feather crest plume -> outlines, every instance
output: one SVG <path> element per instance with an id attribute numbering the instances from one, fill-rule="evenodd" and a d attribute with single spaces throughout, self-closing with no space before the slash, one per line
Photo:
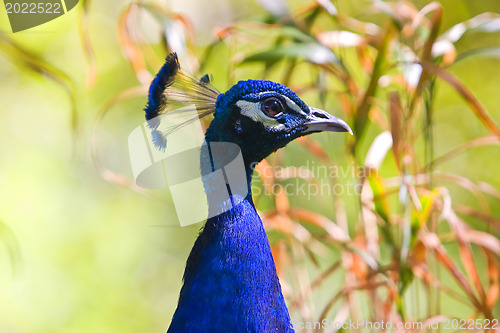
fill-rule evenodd
<path id="1" fill-rule="evenodd" d="M 148 97 L 148 102 L 144 110 L 146 119 L 150 128 L 155 146 L 163 151 L 166 147 L 166 143 L 168 135 L 181 127 L 215 112 L 215 104 L 220 92 L 211 85 L 209 76 L 205 75 L 199 80 L 181 71 L 176 53 L 171 53 L 166 58 L 165 63 L 161 68 L 150 85 Z M 171 115 L 193 111 L 193 107 L 196 109 L 197 115 L 177 125 L 169 127 L 165 130 L 159 130 L 159 126 L 161 121 L 161 115 L 168 112 Z"/>

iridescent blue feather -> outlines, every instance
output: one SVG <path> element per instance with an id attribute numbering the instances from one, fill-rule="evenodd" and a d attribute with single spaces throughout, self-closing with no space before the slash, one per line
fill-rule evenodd
<path id="1" fill-rule="evenodd" d="M 159 71 L 150 85 L 147 105 L 144 110 L 146 119 L 151 130 L 153 142 L 158 149 L 163 150 L 166 148 L 167 139 L 168 135 L 183 126 L 191 122 L 204 117 L 215 112 L 215 106 L 216 98 L 220 93 L 210 85 L 210 80 L 207 74 L 200 81 L 181 71 L 176 53 L 172 53 L 167 56 L 164 64 Z M 161 121 L 161 115 L 167 112 L 185 112 L 192 111 L 192 107 L 196 109 L 198 116 L 188 120 L 181 124 L 172 127 L 163 132 L 158 129 Z M 190 105 L 191 108 L 184 108 L 180 110 L 175 109 Z"/>

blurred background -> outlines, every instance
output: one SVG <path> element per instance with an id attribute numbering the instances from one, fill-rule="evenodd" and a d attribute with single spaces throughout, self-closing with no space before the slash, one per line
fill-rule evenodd
<path id="1" fill-rule="evenodd" d="M 335 332 L 332 327 L 299 329 L 301 323 L 331 320 L 437 321 L 499 318 L 500 193 L 499 160 L 500 4 L 497 0 L 391 1 L 373 0 L 261 1 L 85 1 L 58 19 L 13 35 L 4 10 L 0 15 L 0 199 L 0 332 L 165 332 L 177 303 L 185 261 L 201 225 L 180 228 L 169 191 L 145 190 L 134 185 L 126 138 L 142 121 L 148 85 L 170 51 L 177 51 L 182 68 L 195 75 L 213 74 L 213 85 L 222 92 L 241 79 L 270 79 L 289 85 L 307 104 L 319 107 L 346 120 L 354 130 L 354 137 L 328 133 L 316 134 L 290 144 L 259 165 L 255 179 L 256 205 L 267 229 L 284 292 L 297 331 Z"/>

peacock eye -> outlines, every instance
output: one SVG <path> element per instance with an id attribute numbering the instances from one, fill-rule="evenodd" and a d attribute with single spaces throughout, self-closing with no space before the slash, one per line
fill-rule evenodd
<path id="1" fill-rule="evenodd" d="M 280 100 L 274 97 L 272 97 L 265 100 L 261 103 L 261 108 L 264 113 L 265 114 L 270 117 L 275 117 L 279 115 L 283 112 L 283 106 Z"/>

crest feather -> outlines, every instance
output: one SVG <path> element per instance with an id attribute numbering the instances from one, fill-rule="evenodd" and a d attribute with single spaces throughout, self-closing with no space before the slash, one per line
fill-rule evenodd
<path id="1" fill-rule="evenodd" d="M 210 79 L 208 75 L 203 76 L 201 81 L 181 71 L 176 53 L 171 53 L 166 58 L 165 63 L 154 78 L 149 89 L 148 102 L 144 110 L 146 119 L 151 130 L 154 143 L 159 149 L 166 149 L 166 137 L 171 133 L 181 127 L 215 112 L 215 104 L 220 92 L 210 85 Z M 193 109 L 185 108 L 181 110 L 175 110 L 185 106 L 195 106 L 197 113 L 197 117 L 191 118 L 180 124 L 173 126 L 165 131 L 159 131 L 158 127 L 160 123 L 160 115 L 170 111 L 171 113 L 193 111 Z"/>

